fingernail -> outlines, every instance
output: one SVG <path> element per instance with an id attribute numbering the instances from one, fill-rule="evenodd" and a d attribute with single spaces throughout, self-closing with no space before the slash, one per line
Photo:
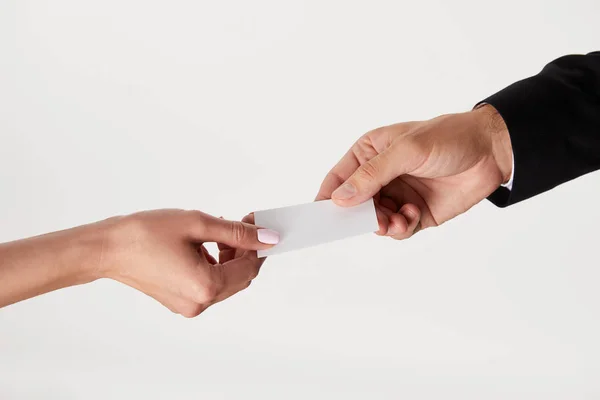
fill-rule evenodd
<path id="1" fill-rule="evenodd" d="M 260 242 L 266 244 L 276 244 L 278 243 L 280 238 L 280 234 L 277 232 L 273 230 L 267 229 L 258 229 L 257 237 Z"/>
<path id="2" fill-rule="evenodd" d="M 336 197 L 334 198 L 345 200 L 343 199 L 348 199 L 356 195 L 356 188 L 351 184 L 347 182 L 346 182 L 332 193 L 332 197 Z"/>
<path id="3" fill-rule="evenodd" d="M 388 229 L 387 235 L 392 236 L 393 236 L 399 233 L 399 228 L 395 224 L 391 224 Z"/>

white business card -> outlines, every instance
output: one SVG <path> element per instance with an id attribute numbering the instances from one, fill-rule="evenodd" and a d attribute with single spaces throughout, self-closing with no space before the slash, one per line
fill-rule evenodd
<path id="1" fill-rule="evenodd" d="M 274 255 L 367 233 L 378 231 L 378 224 L 373 200 L 371 199 L 355 207 L 341 207 L 334 204 L 331 200 L 327 200 L 292 206 L 254 212 L 255 224 L 260 227 L 272 229 L 280 233 L 280 242 L 270 249 L 258 251 L 258 257 L 264 257 Z"/>

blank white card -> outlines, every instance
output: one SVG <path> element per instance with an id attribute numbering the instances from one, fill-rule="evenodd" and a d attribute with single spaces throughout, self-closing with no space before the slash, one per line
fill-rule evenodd
<path id="1" fill-rule="evenodd" d="M 255 224 L 260 227 L 276 230 L 280 233 L 280 242 L 269 250 L 258 250 L 258 257 L 265 257 L 312 246 L 358 235 L 378 231 L 378 224 L 373 199 L 357 206 L 348 208 L 336 206 L 331 200 L 327 200 L 281 208 L 259 211 L 254 213 Z"/>

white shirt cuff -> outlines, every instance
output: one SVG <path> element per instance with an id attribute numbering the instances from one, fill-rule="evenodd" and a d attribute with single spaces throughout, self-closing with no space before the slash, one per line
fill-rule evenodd
<path id="1" fill-rule="evenodd" d="M 511 175 L 509 180 L 507 183 L 500 185 L 503 187 L 507 188 L 508 190 L 512 190 L 513 183 L 514 177 L 514 172 L 515 168 L 514 161 L 514 153 L 512 156 L 512 164 Z"/>

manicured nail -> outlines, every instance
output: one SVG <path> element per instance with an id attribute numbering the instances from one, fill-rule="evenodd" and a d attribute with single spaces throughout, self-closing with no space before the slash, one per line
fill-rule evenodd
<path id="1" fill-rule="evenodd" d="M 332 193 L 332 197 L 343 200 L 348 199 L 356 195 L 357 190 L 356 189 L 353 185 L 347 182 L 346 182 Z"/>
<path id="2" fill-rule="evenodd" d="M 257 237 L 260 242 L 266 244 L 276 244 L 278 243 L 280 238 L 280 234 L 277 232 L 273 230 L 267 229 L 258 229 Z"/>

